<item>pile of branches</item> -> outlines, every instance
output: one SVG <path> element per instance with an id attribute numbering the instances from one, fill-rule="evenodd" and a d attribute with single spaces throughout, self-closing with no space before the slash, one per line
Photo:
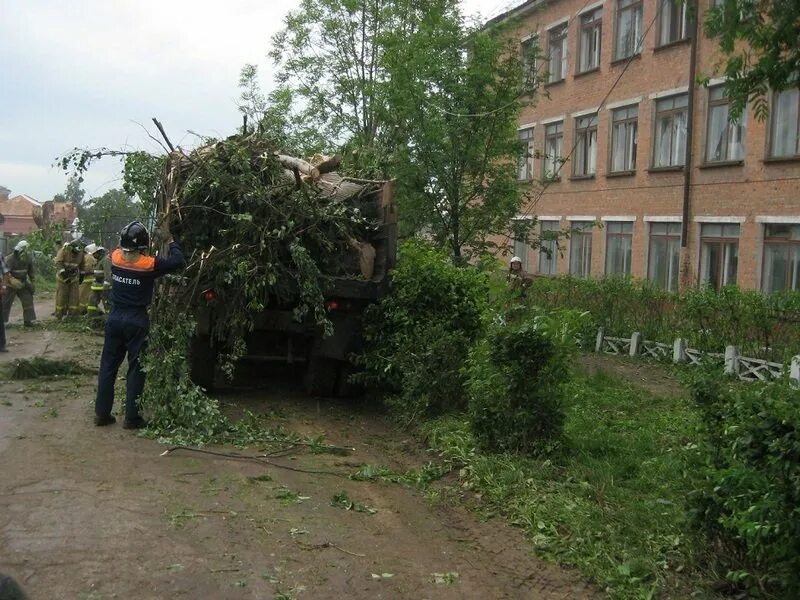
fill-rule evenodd
<path id="1" fill-rule="evenodd" d="M 254 316 L 268 304 L 293 306 L 297 319 L 313 318 L 319 325 L 328 326 L 324 304 L 324 290 L 332 276 L 369 277 L 357 268 L 359 248 L 368 242 L 375 229 L 375 196 L 383 182 L 356 181 L 341 177 L 336 172 L 338 157 L 316 157 L 310 162 L 280 154 L 271 139 L 255 132 L 212 142 L 188 154 L 175 150 L 168 155 L 161 188 L 160 213 L 167 215 L 171 232 L 180 243 L 188 260 L 180 285 L 167 286 L 173 305 L 189 308 L 206 289 L 215 291 L 217 316 L 215 338 L 228 341 L 247 334 Z M 356 265 L 356 269 L 341 273 L 341 265 Z"/>

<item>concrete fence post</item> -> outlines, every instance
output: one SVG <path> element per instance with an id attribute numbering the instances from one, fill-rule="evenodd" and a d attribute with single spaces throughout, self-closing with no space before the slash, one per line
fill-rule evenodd
<path id="1" fill-rule="evenodd" d="M 790 378 L 795 385 L 800 385 L 800 355 L 793 357 L 791 361 L 790 372 Z"/>
<path id="2" fill-rule="evenodd" d="M 603 350 L 604 336 L 604 328 L 600 327 L 598 330 L 596 338 L 595 352 L 600 352 Z"/>
<path id="3" fill-rule="evenodd" d="M 734 346 L 730 345 L 726 347 L 725 354 L 725 363 L 724 372 L 728 375 L 739 375 L 739 354 L 738 349 Z"/>
<path id="4" fill-rule="evenodd" d="M 675 364 L 686 362 L 687 359 L 686 354 L 686 343 L 682 338 L 674 339 L 673 348 L 673 363 L 677 363 Z"/>
<path id="5" fill-rule="evenodd" d="M 640 332 L 634 332 L 631 337 L 630 352 L 630 356 L 637 356 L 640 352 L 641 345 L 642 341 L 642 337 Z"/>

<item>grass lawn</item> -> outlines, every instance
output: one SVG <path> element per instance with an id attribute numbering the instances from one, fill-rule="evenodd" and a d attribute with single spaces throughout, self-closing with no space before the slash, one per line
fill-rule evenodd
<path id="1" fill-rule="evenodd" d="M 502 514 L 526 531 L 538 554 L 563 564 L 572 565 L 608 592 L 611 598 L 708 598 L 708 576 L 699 569 L 703 553 L 702 542 L 688 531 L 685 500 L 692 489 L 700 458 L 696 443 L 698 418 L 688 398 L 656 396 L 600 372 L 590 377 L 577 376 L 568 386 L 564 442 L 543 458 L 527 458 L 511 455 L 486 455 L 476 452 L 466 419 L 452 416 L 425 424 L 424 431 L 432 447 L 457 464 L 464 465 L 460 472 L 463 484 L 478 496 L 482 510 L 489 514 Z"/>

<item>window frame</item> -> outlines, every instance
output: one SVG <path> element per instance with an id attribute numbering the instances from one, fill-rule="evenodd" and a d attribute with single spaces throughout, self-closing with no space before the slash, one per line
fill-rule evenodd
<path id="1" fill-rule="evenodd" d="M 767 160 L 793 160 L 800 159 L 800 88 L 789 88 L 780 92 L 774 91 L 771 96 L 768 137 L 767 156 Z M 776 155 L 774 151 L 776 138 L 777 138 L 775 129 L 777 112 L 775 108 L 777 104 L 777 99 L 779 95 L 788 92 L 797 92 L 797 121 L 795 124 L 795 154 Z"/>
<path id="2" fill-rule="evenodd" d="M 700 234 L 698 276 L 698 285 L 710 285 L 715 291 L 719 291 L 723 286 L 738 284 L 738 274 L 739 248 L 741 236 L 741 225 L 738 223 L 700 223 Z M 703 280 L 703 267 L 706 244 L 714 244 L 719 245 L 721 251 L 718 261 L 717 270 L 719 277 L 719 281 Z M 727 272 L 726 265 L 726 253 L 724 252 L 725 246 L 736 243 L 736 255 L 737 263 L 736 270 L 733 281 L 725 281 Z M 704 235 L 703 229 L 713 225 L 719 225 L 721 229 L 720 235 Z M 735 236 L 725 233 L 725 229 L 734 226 L 738 229 Z"/>
<path id="3" fill-rule="evenodd" d="M 688 119 L 688 93 L 682 93 L 655 99 L 652 135 L 651 169 L 655 170 L 664 169 L 681 169 L 685 168 Z M 683 133 L 684 137 L 683 146 L 684 150 L 679 157 L 680 163 L 658 164 L 656 162 L 659 150 L 659 125 L 664 116 L 673 119 L 680 113 L 684 113 L 684 124 Z M 659 110 L 659 104 L 669 100 L 673 101 L 682 97 L 686 97 L 686 104 L 677 108 L 673 107 L 665 110 Z M 669 155 L 671 161 L 675 139 L 671 137 Z"/>
<path id="4" fill-rule="evenodd" d="M 763 224 L 763 243 L 761 275 L 761 286 L 760 288 L 763 293 L 775 293 L 783 291 L 793 291 L 800 290 L 800 280 L 796 281 L 796 285 L 793 289 L 789 280 L 793 271 L 787 271 L 784 283 L 784 287 L 780 290 L 767 291 L 765 284 L 767 277 L 766 262 L 767 264 L 767 253 L 766 251 L 768 246 L 784 246 L 786 254 L 790 256 L 791 250 L 796 247 L 800 250 L 800 233 L 798 233 L 798 239 L 792 239 L 790 234 L 789 238 L 770 237 L 768 234 L 770 228 L 776 225 L 787 225 L 792 228 L 798 228 L 800 231 L 800 223 L 777 223 L 775 224 Z M 798 262 L 800 262 L 800 256 L 798 256 Z"/>
<path id="5" fill-rule="evenodd" d="M 636 172 L 638 161 L 638 155 L 639 147 L 638 140 L 639 130 L 638 123 L 640 114 L 639 103 L 635 103 L 624 106 L 618 107 L 611 109 L 608 161 L 608 174 L 631 174 Z M 634 139 L 634 149 L 631 157 L 633 163 L 632 168 L 620 170 L 614 170 L 614 156 L 616 124 L 624 124 L 626 128 L 632 124 L 635 128 Z M 623 111 L 627 111 L 635 107 L 636 109 L 636 117 L 627 116 L 623 119 L 616 119 L 615 115 Z M 625 166 L 629 166 L 630 160 L 625 161 Z M 627 143 L 626 141 L 626 153 L 628 152 Z"/>
<path id="6" fill-rule="evenodd" d="M 634 225 L 634 221 L 610 221 L 605 223 L 606 229 L 606 241 L 605 276 L 617 276 L 630 277 L 632 271 L 631 267 L 632 263 L 633 235 Z M 612 239 L 615 240 L 619 239 L 626 240 L 628 247 L 627 252 L 628 256 L 627 261 L 627 271 L 623 272 L 611 272 L 610 265 L 611 251 L 610 253 Z M 611 231 L 616 226 L 622 226 L 620 231 Z M 623 231 L 626 226 L 630 228 L 630 231 Z"/>
<path id="7" fill-rule="evenodd" d="M 620 5 L 627 0 L 616 0 L 615 5 L 614 30 L 614 45 L 612 54 L 613 58 L 612 63 L 629 59 L 642 54 L 644 43 L 643 34 L 644 12 L 644 0 L 631 0 L 625 7 Z M 628 11 L 638 11 L 639 25 L 639 39 L 634 40 L 635 44 L 632 49 L 632 53 L 622 55 L 620 52 L 619 40 L 620 26 L 620 20 L 623 13 Z"/>
<path id="8" fill-rule="evenodd" d="M 557 25 L 547 30 L 548 50 L 548 70 L 547 85 L 554 84 L 565 81 L 568 67 L 567 45 L 569 21 Z M 554 36 L 559 36 L 558 40 L 561 46 L 561 58 L 559 66 L 559 72 L 560 76 L 557 80 L 553 78 L 553 56 L 552 56 Z"/>
<path id="9" fill-rule="evenodd" d="M 655 221 L 649 223 L 648 242 L 648 255 L 647 278 L 659 288 L 671 293 L 679 291 L 680 281 L 680 249 L 681 233 L 682 223 L 673 221 Z M 668 280 L 665 286 L 654 278 L 654 243 L 656 239 L 661 239 L 666 240 L 667 244 L 666 248 L 669 249 L 669 241 L 677 241 L 678 247 L 678 266 L 675 272 L 675 289 L 670 289 L 669 268 L 667 271 Z M 667 225 L 667 233 L 654 233 L 654 226 Z M 671 227 L 677 227 L 677 233 L 669 231 Z"/>
<path id="10" fill-rule="evenodd" d="M 518 240 L 516 237 L 512 237 L 512 247 L 513 255 L 522 259 L 522 269 L 528 273 L 529 259 L 531 248 L 529 241 L 523 240 Z M 531 220 L 527 218 L 514 218 L 512 221 L 512 232 L 513 230 L 513 224 L 518 223 L 526 223 Z M 524 246 L 524 251 L 519 251 L 517 244 Z"/>
<path id="11" fill-rule="evenodd" d="M 574 118 L 574 151 L 572 161 L 572 172 L 573 178 L 590 178 L 595 177 L 597 169 L 598 124 L 598 123 L 598 113 L 591 113 Z M 580 157 L 584 167 L 582 172 L 578 172 L 579 162 L 579 157 L 578 157 L 580 137 L 583 137 L 583 148 L 584 156 Z M 592 148 L 594 153 L 594 170 L 589 172 L 589 167 Z M 581 121 L 586 121 L 586 124 L 581 125 Z M 592 133 L 594 137 L 592 141 Z"/>
<path id="12" fill-rule="evenodd" d="M 589 221 L 570 221 L 570 247 L 568 272 L 570 276 L 580 278 L 591 278 L 592 249 L 592 242 L 594 223 Z M 575 257 L 575 252 L 574 243 L 577 237 L 581 240 L 581 255 L 580 259 L 581 272 L 585 267 L 585 273 L 578 273 L 573 268 Z M 585 250 L 588 241 L 588 257 Z"/>
<path id="13" fill-rule="evenodd" d="M 576 66 L 576 74 L 578 75 L 591 72 L 599 69 L 602 57 L 602 38 L 603 6 L 599 6 L 584 13 L 578 16 L 579 19 L 577 41 Z M 588 32 L 589 38 L 597 41 L 595 65 L 583 68 L 584 50 L 584 34 Z M 591 20 L 587 21 L 590 16 Z M 595 30 L 598 30 L 595 35 Z"/>
<path id="14" fill-rule="evenodd" d="M 532 57 L 527 55 L 530 48 L 534 50 L 539 47 L 539 34 L 535 33 L 520 41 L 520 52 L 523 75 L 523 91 L 528 94 L 533 93 L 538 85 L 539 81 L 538 70 L 539 53 L 535 51 Z"/>
<path id="15" fill-rule="evenodd" d="M 518 141 L 526 146 L 522 153 L 518 158 L 517 173 L 517 181 L 522 182 L 529 182 L 533 180 L 534 168 L 534 157 L 535 153 L 534 136 L 535 127 L 525 127 L 518 130 Z M 522 172 L 522 159 L 526 160 L 525 171 L 526 178 L 521 178 L 520 175 Z M 529 137 L 523 137 L 524 133 L 529 133 Z"/>
<path id="16" fill-rule="evenodd" d="M 563 167 L 563 152 L 564 148 L 563 144 L 564 136 L 564 120 L 559 120 L 544 125 L 545 129 L 544 138 L 544 157 L 542 161 L 542 175 L 543 179 L 551 181 L 557 181 L 561 179 L 561 171 Z M 549 159 L 549 146 L 550 140 L 560 139 L 560 152 L 556 158 Z M 554 167 L 552 174 L 548 174 L 547 167 L 551 159 Z M 547 131 L 560 126 L 560 129 L 554 133 Z"/>
<path id="17" fill-rule="evenodd" d="M 539 222 L 539 232 L 540 236 L 539 249 L 537 263 L 537 273 L 541 275 L 550 276 L 554 276 L 558 274 L 558 239 L 544 240 L 543 233 L 550 231 L 561 231 L 560 221 L 547 219 Z M 542 270 L 542 264 L 543 258 L 551 263 L 551 272 Z M 541 250 L 546 244 L 549 248 L 552 244 L 551 253 L 549 257 Z M 545 223 L 555 225 L 552 227 L 549 225 L 545 227 Z"/>
<path id="18" fill-rule="evenodd" d="M 743 163 L 746 153 L 746 136 L 747 132 L 746 121 L 746 110 L 734 126 L 740 128 L 739 138 L 742 149 L 742 157 L 733 159 L 730 155 L 732 145 L 731 140 L 732 125 L 729 120 L 730 110 L 730 100 L 725 91 L 724 83 L 708 87 L 706 118 L 706 123 L 703 158 L 703 164 L 712 165 L 728 163 Z M 712 116 L 714 109 L 722 106 L 727 107 L 723 132 L 723 139 L 725 146 L 724 158 L 714 159 L 710 157 L 709 153 L 712 140 L 711 134 Z M 718 99 L 712 98 L 712 94 L 720 89 L 723 93 L 722 97 Z"/>
<path id="19" fill-rule="evenodd" d="M 690 40 L 689 23 L 691 16 L 687 11 L 688 1 L 684 0 L 657 0 L 661 5 L 658 15 L 656 26 L 656 48 L 662 48 Z M 662 40 L 663 29 L 662 31 L 665 20 L 666 9 L 665 5 L 670 4 L 672 9 L 677 2 L 679 6 L 680 13 L 679 17 L 682 20 L 681 33 L 676 39 Z"/>

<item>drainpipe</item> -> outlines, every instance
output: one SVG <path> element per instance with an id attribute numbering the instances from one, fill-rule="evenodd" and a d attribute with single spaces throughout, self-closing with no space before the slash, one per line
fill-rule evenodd
<path id="1" fill-rule="evenodd" d="M 685 155 L 683 197 L 681 238 L 681 250 L 684 255 L 683 263 L 684 287 L 689 284 L 690 264 L 690 258 L 688 254 L 688 239 L 691 199 L 691 185 L 693 146 L 693 133 L 695 116 L 694 111 L 695 88 L 698 42 L 698 2 L 694 0 L 685 0 L 687 5 L 687 15 L 689 19 L 690 35 L 690 53 L 688 97 L 687 110 L 686 144 Z"/>

